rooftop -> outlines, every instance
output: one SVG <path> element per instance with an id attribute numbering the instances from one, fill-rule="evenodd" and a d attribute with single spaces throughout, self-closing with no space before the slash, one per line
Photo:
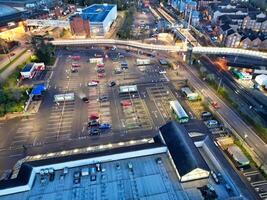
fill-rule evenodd
<path id="1" fill-rule="evenodd" d="M 82 15 L 81 13 L 82 18 L 90 21 L 91 22 L 103 22 L 108 14 L 115 5 L 105 4 L 94 4 L 82 10 Z"/>
<path id="2" fill-rule="evenodd" d="M 209 167 L 208 166 L 200 154 L 197 148 L 194 144 L 192 140 L 189 136 L 188 133 L 185 128 L 181 125 L 174 121 L 171 121 L 165 125 L 160 128 L 160 131 L 165 142 L 168 147 L 169 150 L 173 160 L 180 175 L 181 176 L 183 176 L 189 173 L 197 168 L 207 171 L 209 171 Z"/>
<path id="3" fill-rule="evenodd" d="M 35 181 L 31 190 L 27 192 L 1 197 L 3 200 L 16 199 L 55 199 L 59 200 L 78 199 L 133 199 L 137 197 L 141 199 L 162 199 L 166 200 L 175 198 L 173 199 L 186 199 L 185 192 L 174 184 L 178 182 L 170 162 L 166 154 L 159 154 L 150 156 L 103 163 L 101 164 L 102 172 L 96 172 L 96 180 L 92 182 L 91 175 L 81 176 L 78 184 L 73 183 L 75 172 L 80 172 L 83 168 L 88 170 L 95 166 L 90 165 L 77 167 L 68 169 L 68 173 L 63 176 L 63 170 L 55 171 L 55 176 L 53 181 L 49 181 L 49 175 L 43 175 L 37 174 Z M 156 159 L 161 158 L 162 162 L 161 164 L 157 164 Z M 128 167 L 130 162 L 132 165 L 132 170 Z M 170 188 L 167 186 L 173 186 Z"/>
<path id="4" fill-rule="evenodd" d="M 26 64 L 22 70 L 22 72 L 29 72 L 32 68 L 34 64 L 32 63 L 28 63 L 30 64 Z"/>
<path id="5" fill-rule="evenodd" d="M 20 11 L 18 11 L 18 10 L 14 8 L 7 5 L 1 4 L 0 5 L 0 17 L 9 15 L 14 14 Z"/>

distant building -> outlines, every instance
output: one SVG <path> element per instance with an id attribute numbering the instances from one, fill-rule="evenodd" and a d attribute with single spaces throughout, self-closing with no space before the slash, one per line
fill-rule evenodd
<path id="1" fill-rule="evenodd" d="M 117 5 L 103 4 L 94 4 L 84 9 L 83 9 L 80 14 L 81 18 L 84 20 L 88 20 L 90 24 L 90 33 L 91 35 L 102 36 L 109 31 L 110 27 L 117 17 Z"/>
<path id="2" fill-rule="evenodd" d="M 7 24 L 11 22 L 15 23 L 20 21 L 24 18 L 25 12 L 26 11 L 20 11 L 10 6 L 4 4 L 0 4 L 0 27 L 7 26 L 9 25 Z"/>
<path id="3" fill-rule="evenodd" d="M 90 35 L 90 25 L 88 20 L 85 20 L 78 15 L 74 16 L 73 15 L 70 19 L 70 27 L 72 34 L 78 36 L 82 36 L 89 37 Z"/>
<path id="4" fill-rule="evenodd" d="M 200 16 L 199 11 L 197 11 L 197 2 L 192 0 L 173 0 L 171 3 L 172 7 L 182 14 L 184 17 L 184 19 L 188 20 L 190 16 L 190 11 L 191 13 L 191 24 L 194 25 L 194 26 L 199 24 Z"/>

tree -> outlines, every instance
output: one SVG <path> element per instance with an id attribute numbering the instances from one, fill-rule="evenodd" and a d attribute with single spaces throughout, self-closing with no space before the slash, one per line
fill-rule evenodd
<path id="1" fill-rule="evenodd" d="M 44 38 L 37 36 L 39 37 L 34 37 L 32 38 L 32 42 L 34 50 L 35 53 L 38 59 L 38 61 L 43 62 L 47 65 L 52 65 L 55 59 L 54 55 L 55 53 L 55 47 L 50 43 L 46 42 Z"/>

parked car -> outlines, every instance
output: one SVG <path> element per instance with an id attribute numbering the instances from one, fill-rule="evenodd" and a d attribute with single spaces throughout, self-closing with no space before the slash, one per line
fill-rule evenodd
<path id="1" fill-rule="evenodd" d="M 131 106 L 132 105 L 131 101 L 127 100 L 123 100 L 120 102 L 122 106 Z"/>
<path id="2" fill-rule="evenodd" d="M 99 135 L 100 133 L 99 129 L 97 128 L 93 128 L 91 129 L 90 130 L 90 135 Z"/>
<path id="3" fill-rule="evenodd" d="M 88 123 L 88 127 L 98 126 L 99 124 L 100 123 L 96 120 L 90 120 Z"/>
<path id="4" fill-rule="evenodd" d="M 99 84 L 96 82 L 92 81 L 88 83 L 88 86 L 93 87 L 93 86 L 97 86 Z"/>
<path id="5" fill-rule="evenodd" d="M 94 79 L 94 80 L 91 81 L 93 82 L 99 83 L 99 81 Z"/>
<path id="6" fill-rule="evenodd" d="M 89 118 L 91 119 L 89 120 L 95 120 L 99 119 L 99 114 L 97 112 L 93 112 L 94 113 L 91 113 Z"/>
<path id="7" fill-rule="evenodd" d="M 218 126 L 218 121 L 216 120 L 208 120 L 206 123 L 208 127 L 214 127 Z"/>
<path id="8" fill-rule="evenodd" d="M 100 124 L 99 129 L 110 129 L 111 127 L 111 125 L 106 123 L 102 124 Z"/>
<path id="9" fill-rule="evenodd" d="M 98 63 L 97 66 L 99 68 L 103 68 L 105 66 L 104 63 Z"/>
<path id="10" fill-rule="evenodd" d="M 98 68 L 97 71 L 97 73 L 105 73 L 105 69 L 101 68 Z"/>
<path id="11" fill-rule="evenodd" d="M 210 112 L 206 111 L 205 111 L 201 113 L 201 117 L 203 120 L 207 120 L 212 118 L 212 114 Z"/>
<path id="12" fill-rule="evenodd" d="M 86 103 L 89 103 L 89 99 L 87 97 L 83 97 L 82 100 L 83 101 Z"/>
<path id="13" fill-rule="evenodd" d="M 104 95 L 103 95 L 99 97 L 98 101 L 103 102 L 108 101 L 108 96 Z"/>
<path id="14" fill-rule="evenodd" d="M 115 81 L 111 81 L 111 83 L 110 81 L 108 85 L 111 87 L 115 86 L 116 84 L 116 82 Z"/>
<path id="15" fill-rule="evenodd" d="M 72 67 L 80 67 L 80 64 L 76 63 L 72 63 Z"/>
<path id="16" fill-rule="evenodd" d="M 99 58 L 104 57 L 100 54 L 94 54 L 94 57 Z"/>
<path id="17" fill-rule="evenodd" d="M 72 73 L 74 73 L 78 72 L 78 69 L 72 67 L 71 70 Z"/>
<path id="18" fill-rule="evenodd" d="M 159 74 L 166 74 L 166 71 L 165 70 L 161 70 L 160 72 L 159 70 Z"/>
<path id="19" fill-rule="evenodd" d="M 103 73 L 98 73 L 98 77 L 101 78 L 105 77 L 105 74 Z"/>

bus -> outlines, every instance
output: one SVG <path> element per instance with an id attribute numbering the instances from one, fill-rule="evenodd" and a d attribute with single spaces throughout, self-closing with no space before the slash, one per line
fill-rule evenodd
<path id="1" fill-rule="evenodd" d="M 168 102 L 170 103 L 170 107 L 172 111 L 172 112 L 174 115 L 176 120 L 180 123 L 185 123 L 189 121 L 189 117 L 181 105 L 177 100 L 173 101 Z"/>

